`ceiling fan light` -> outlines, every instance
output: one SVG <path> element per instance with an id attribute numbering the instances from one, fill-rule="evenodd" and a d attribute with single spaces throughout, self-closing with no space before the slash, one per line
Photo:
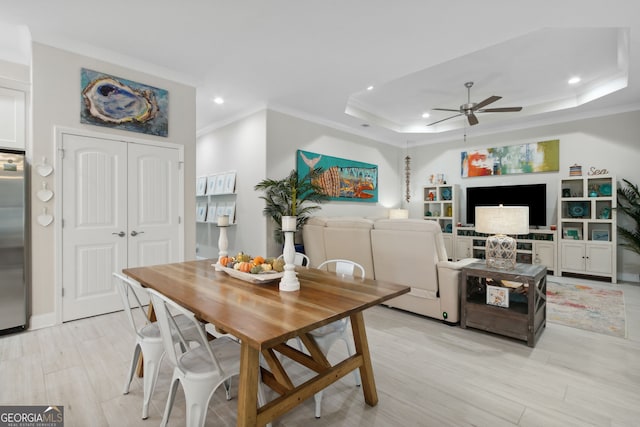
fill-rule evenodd
<path id="1" fill-rule="evenodd" d="M 422 118 L 426 118 L 430 117 L 430 114 L 427 112 L 426 112 L 422 114 Z"/>

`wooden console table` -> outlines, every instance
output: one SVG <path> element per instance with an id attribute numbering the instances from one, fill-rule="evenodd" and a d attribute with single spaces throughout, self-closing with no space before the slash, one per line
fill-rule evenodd
<path id="1" fill-rule="evenodd" d="M 461 281 L 461 328 L 471 327 L 526 341 L 530 347 L 534 347 L 546 324 L 546 267 L 542 265 L 523 264 L 517 263 L 514 270 L 506 270 L 487 267 L 486 262 L 476 262 L 462 268 Z M 487 285 L 500 286 L 503 280 L 515 283 L 520 283 L 528 287 L 526 293 L 520 294 L 514 294 L 513 289 L 509 288 L 509 307 L 502 307 L 486 303 Z"/>

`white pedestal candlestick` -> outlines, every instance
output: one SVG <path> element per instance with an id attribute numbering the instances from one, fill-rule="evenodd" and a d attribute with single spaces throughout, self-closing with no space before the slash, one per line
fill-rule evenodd
<path id="1" fill-rule="evenodd" d="M 227 228 L 229 225 L 229 216 L 219 216 L 218 219 L 219 239 L 218 240 L 219 254 L 218 263 L 216 263 L 216 271 L 222 271 L 218 266 L 220 258 L 227 255 L 228 243 Z"/>
<path id="2" fill-rule="evenodd" d="M 295 269 L 294 260 L 295 256 L 294 233 L 296 229 L 296 217 L 290 216 L 286 216 L 282 218 L 282 229 L 284 233 L 285 239 L 283 251 L 283 258 L 285 262 L 284 273 L 279 285 L 279 289 L 282 291 L 296 291 L 300 289 L 300 285 Z"/>

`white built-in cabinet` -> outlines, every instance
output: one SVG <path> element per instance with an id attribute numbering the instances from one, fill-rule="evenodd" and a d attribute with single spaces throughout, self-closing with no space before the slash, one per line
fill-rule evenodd
<path id="1" fill-rule="evenodd" d="M 518 263 L 538 264 L 546 266 L 548 272 L 553 272 L 557 271 L 557 264 L 556 260 L 557 248 L 557 236 L 556 231 L 548 229 L 530 229 L 528 234 L 515 236 L 517 243 L 517 252 L 516 259 Z M 484 259 L 487 234 L 476 232 L 473 227 L 458 227 L 455 242 L 457 259 L 472 258 Z"/>
<path id="2" fill-rule="evenodd" d="M 614 176 L 606 175 L 583 176 L 565 178 L 560 181 L 558 209 L 558 225 L 561 233 L 560 246 L 560 275 L 566 273 L 605 277 L 616 283 L 617 270 L 616 265 L 617 226 L 615 213 L 616 203 L 616 181 Z"/>

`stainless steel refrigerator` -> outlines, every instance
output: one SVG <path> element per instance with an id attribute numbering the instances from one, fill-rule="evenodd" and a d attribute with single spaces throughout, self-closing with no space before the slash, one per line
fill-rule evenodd
<path id="1" fill-rule="evenodd" d="M 26 211 L 25 161 L 24 152 L 12 150 L 0 150 L 0 334 L 23 329 L 27 327 L 27 306 L 26 253 L 25 249 L 26 237 L 25 229 L 26 221 Z"/>

